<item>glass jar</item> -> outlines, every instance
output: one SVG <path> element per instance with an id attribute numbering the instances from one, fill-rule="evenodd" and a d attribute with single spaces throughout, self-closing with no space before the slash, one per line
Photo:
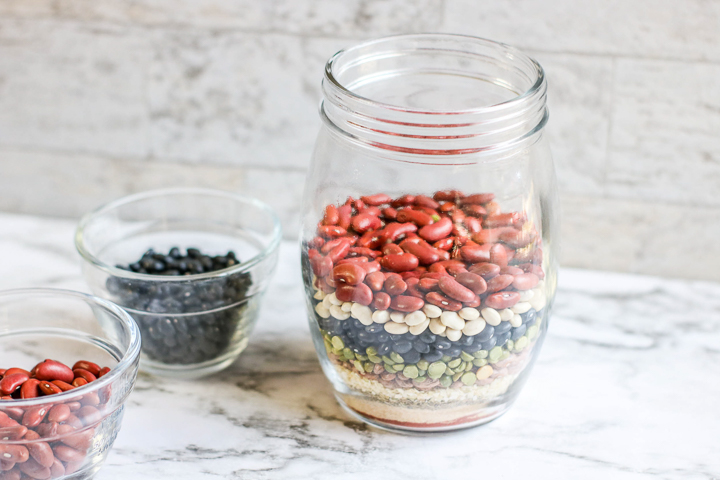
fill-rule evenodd
<path id="1" fill-rule="evenodd" d="M 478 38 L 439 34 L 393 36 L 364 43 L 336 54 L 326 64 L 320 113 L 323 120 L 306 183 L 303 211 L 302 262 L 311 330 L 323 370 L 333 386 L 339 402 L 354 415 L 377 427 L 420 432 L 451 430 L 487 423 L 506 411 L 519 394 L 543 343 L 556 287 L 558 218 L 556 186 L 552 159 L 543 131 L 547 119 L 545 74 L 539 64 L 513 47 Z"/>

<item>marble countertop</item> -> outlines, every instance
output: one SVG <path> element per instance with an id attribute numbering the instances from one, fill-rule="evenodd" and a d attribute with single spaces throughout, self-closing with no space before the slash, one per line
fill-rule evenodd
<path id="1" fill-rule="evenodd" d="M 455 433 L 430 436 L 405 436 L 374 430 L 348 416 L 336 402 L 320 368 L 310 338 L 304 310 L 297 247 L 293 241 L 282 244 L 280 264 L 247 350 L 231 368 L 204 380 L 192 382 L 159 379 L 141 374 L 127 404 L 122 429 L 98 479 L 280 479 L 293 478 L 392 479 L 399 478 L 428 479 L 478 476 L 493 478 L 651 479 L 720 479 L 720 285 L 716 284 L 562 268 L 559 289 L 547 339 L 535 368 L 520 398 L 507 414 L 488 425 Z M 87 291 L 73 245 L 74 222 L 0 213 L 1 289 L 43 285 Z"/>

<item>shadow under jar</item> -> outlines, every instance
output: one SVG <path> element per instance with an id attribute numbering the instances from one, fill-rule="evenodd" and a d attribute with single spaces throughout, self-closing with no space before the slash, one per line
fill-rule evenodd
<path id="1" fill-rule="evenodd" d="M 543 343 L 556 287 L 558 215 L 554 169 L 543 129 L 547 121 L 545 74 L 538 63 L 510 46 L 472 37 L 435 34 L 394 36 L 365 43 L 335 54 L 326 65 L 320 114 L 324 124 L 318 136 L 306 185 L 303 207 L 302 263 L 312 335 L 324 371 L 334 387 L 339 402 L 354 415 L 371 424 L 388 429 L 421 432 L 451 430 L 487 423 L 506 411 L 519 394 Z"/>
<path id="2" fill-rule="evenodd" d="M 219 371 L 231 364 L 246 347 L 257 317 L 262 296 L 277 264 L 277 251 L 281 235 L 279 220 L 270 207 L 256 200 L 224 192 L 198 189 L 168 189 L 148 192 L 121 199 L 85 216 L 81 221 L 76 234 L 76 247 L 84 259 L 83 268 L 86 279 L 94 293 L 115 302 L 127 310 L 137 322 L 142 333 L 141 368 L 151 373 L 182 378 L 194 378 Z"/>

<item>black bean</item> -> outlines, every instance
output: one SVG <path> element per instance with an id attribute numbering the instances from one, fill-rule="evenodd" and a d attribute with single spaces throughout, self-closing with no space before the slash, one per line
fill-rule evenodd
<path id="1" fill-rule="evenodd" d="M 444 353 L 434 348 L 431 348 L 430 352 L 423 354 L 422 357 L 425 360 L 431 363 L 437 361 L 438 361 L 443 357 Z"/>
<path id="2" fill-rule="evenodd" d="M 442 339 L 438 339 L 434 344 L 434 345 L 437 350 L 444 351 L 450 349 L 452 345 L 451 342 L 443 338 Z"/>
<path id="3" fill-rule="evenodd" d="M 385 343 L 381 344 L 377 349 L 379 355 L 387 355 L 391 351 L 392 345 L 389 341 Z"/>
<path id="4" fill-rule="evenodd" d="M 495 336 L 497 346 L 502 346 L 509 340 L 511 336 L 511 332 L 509 331 Z"/>
<path id="5" fill-rule="evenodd" d="M 495 328 L 495 335 L 503 334 L 511 330 L 512 327 L 510 323 L 506 321 L 502 322 L 493 328 Z"/>
<path id="6" fill-rule="evenodd" d="M 412 344 L 410 341 L 404 340 L 396 343 L 395 344 L 393 350 L 399 354 L 403 355 L 404 354 L 408 352 L 412 349 Z"/>
<path id="7" fill-rule="evenodd" d="M 497 342 L 497 338 L 493 337 L 488 340 L 484 342 L 481 343 L 482 350 L 489 350 L 496 346 Z"/>
<path id="8" fill-rule="evenodd" d="M 447 355 L 454 358 L 455 357 L 459 356 L 462 350 L 460 346 L 452 346 L 444 352 L 446 356 Z"/>
<path id="9" fill-rule="evenodd" d="M 513 341 L 517 340 L 522 337 L 525 333 L 527 329 L 526 325 L 522 325 L 520 326 L 512 329 L 511 338 Z"/>
<path id="10" fill-rule="evenodd" d="M 414 350 L 410 350 L 402 355 L 403 359 L 406 364 L 414 364 L 421 360 L 421 354 L 418 352 Z"/>
<path id="11" fill-rule="evenodd" d="M 486 325 L 484 329 L 480 333 L 475 336 L 475 343 L 480 342 L 486 342 L 493 336 L 495 331 L 494 327 L 490 326 L 491 325 Z"/>
<path id="12" fill-rule="evenodd" d="M 193 259 L 198 258 L 201 256 L 201 252 L 196 248 L 188 248 L 187 251 L 187 255 Z"/>
<path id="13" fill-rule="evenodd" d="M 433 334 L 428 331 L 424 331 L 419 337 L 419 339 L 423 342 L 430 344 L 434 343 L 436 339 L 436 335 Z"/>
<path id="14" fill-rule="evenodd" d="M 169 252 L 169 256 L 176 259 L 181 257 L 182 256 L 180 251 L 178 247 L 172 247 Z"/>
<path id="15" fill-rule="evenodd" d="M 430 345 L 418 339 L 413 342 L 413 349 L 420 353 L 428 353 L 430 350 Z"/>

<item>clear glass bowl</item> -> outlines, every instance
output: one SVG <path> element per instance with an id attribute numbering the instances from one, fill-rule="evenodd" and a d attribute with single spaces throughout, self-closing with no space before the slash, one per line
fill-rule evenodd
<path id="1" fill-rule="evenodd" d="M 42 478 L 89 479 L 98 471 L 112 446 L 120 427 L 126 398 L 133 389 L 137 373 L 140 349 L 140 331 L 130 315 L 114 304 L 92 296 L 71 291 L 44 289 L 24 289 L 0 292 L 0 365 L 4 368 L 17 367 L 29 370 L 44 359 L 53 359 L 72 367 L 77 360 L 86 360 L 111 368 L 110 372 L 87 385 L 62 393 L 30 399 L 0 401 L 0 478 Z M 75 417 L 55 424 L 48 423 L 47 416 L 39 426 L 30 429 L 39 432 L 40 438 L 28 439 L 29 431 L 18 439 L 13 439 L 26 412 L 35 409 L 45 411 L 58 404 L 67 404 Z M 51 468 L 38 463 L 52 461 Z M 63 424 L 75 426 L 71 429 Z"/>
<path id="2" fill-rule="evenodd" d="M 246 347 L 257 317 L 262 296 L 276 267 L 281 228 L 277 216 L 266 204 L 254 199 L 219 191 L 183 188 L 151 191 L 120 199 L 84 216 L 76 231 L 76 246 L 83 259 L 83 270 L 87 283 L 96 295 L 109 299 L 126 309 L 138 323 L 142 334 L 141 368 L 153 374 L 183 378 L 194 378 L 219 371 L 231 364 Z M 121 268 L 138 261 L 148 249 L 167 254 L 174 246 L 183 250 L 194 247 L 211 256 L 234 252 L 238 263 L 223 269 L 204 273 L 178 276 L 138 273 Z"/>
<path id="3" fill-rule="evenodd" d="M 311 329 L 322 367 L 342 405 L 368 423 L 393 430 L 427 432 L 458 429 L 489 422 L 507 410 L 519 394 L 541 349 L 555 292 L 559 225 L 554 168 L 544 130 L 547 120 L 545 75 L 539 64 L 513 47 L 474 37 L 439 34 L 417 34 L 376 39 L 339 52 L 327 62 L 323 84 L 322 123 L 306 182 L 303 206 L 302 260 Z"/>

